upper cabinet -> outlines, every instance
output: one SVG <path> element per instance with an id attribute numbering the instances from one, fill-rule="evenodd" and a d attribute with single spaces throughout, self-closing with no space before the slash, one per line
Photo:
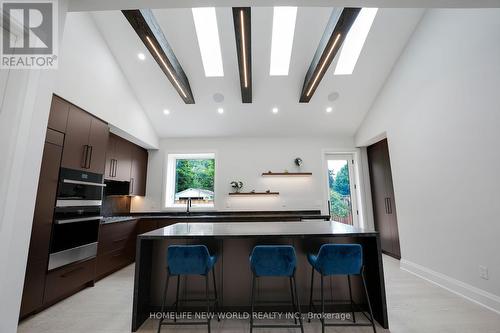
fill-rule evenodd
<path id="1" fill-rule="evenodd" d="M 67 121 L 69 113 L 70 105 L 71 104 L 59 97 L 54 95 L 52 101 L 51 108 L 49 116 L 48 124 L 48 128 L 64 133 L 66 132 Z"/>
<path id="2" fill-rule="evenodd" d="M 129 194 L 132 195 L 145 196 L 147 169 L 148 154 L 146 150 L 120 137 L 110 133 L 108 147 L 106 154 L 106 163 L 105 180 L 123 181 L 130 182 L 129 189 Z"/>
<path id="3" fill-rule="evenodd" d="M 106 154 L 106 166 L 105 179 L 109 180 L 122 181 L 130 181 L 131 173 L 131 158 L 131 148 L 132 144 L 125 140 L 113 134 L 110 134 L 109 139 L 108 148 Z"/>
<path id="4" fill-rule="evenodd" d="M 67 168 L 103 174 L 105 169 L 105 155 L 109 132 L 107 124 L 75 106 L 70 105 L 66 128 L 66 132 L 61 166 Z"/>
<path id="5" fill-rule="evenodd" d="M 148 159 L 148 154 L 147 150 L 133 144 L 132 151 L 132 164 L 131 168 L 130 191 L 130 195 L 145 196 L 146 188 L 147 167 Z"/>

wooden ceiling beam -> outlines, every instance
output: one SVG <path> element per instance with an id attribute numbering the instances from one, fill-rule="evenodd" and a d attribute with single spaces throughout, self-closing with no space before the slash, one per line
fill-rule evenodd
<path id="1" fill-rule="evenodd" d="M 190 86 L 189 81 L 160 27 L 153 14 L 150 9 L 139 9 L 135 10 L 122 10 L 122 12 L 137 34 L 151 54 L 162 70 L 170 81 L 174 88 L 186 104 L 194 104 L 195 102 Z"/>
<path id="2" fill-rule="evenodd" d="M 236 45 L 239 69 L 241 96 L 243 103 L 252 103 L 252 66 L 251 43 L 251 7 L 232 7 L 234 24 Z"/>
<path id="3" fill-rule="evenodd" d="M 360 12 L 361 8 L 335 8 L 332 12 L 326 28 L 310 65 L 305 77 L 299 103 L 308 103 L 314 94 L 325 73 L 332 62 L 346 37 L 352 25 Z"/>

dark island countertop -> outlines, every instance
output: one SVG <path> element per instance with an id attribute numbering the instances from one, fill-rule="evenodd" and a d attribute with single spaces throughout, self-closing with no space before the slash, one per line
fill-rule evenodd
<path id="1" fill-rule="evenodd" d="M 224 222 L 210 223 L 178 223 L 162 228 L 148 232 L 138 236 L 142 239 L 186 238 L 214 237 L 227 238 L 233 237 L 276 236 L 284 237 L 299 236 L 351 236 L 355 237 L 366 236 L 374 236 L 378 232 L 366 230 L 337 222 L 329 221 L 317 221 L 297 222 L 291 223 L 287 221 L 278 222 L 274 221 L 266 221 L 264 222 L 244 222 L 228 223 Z"/>

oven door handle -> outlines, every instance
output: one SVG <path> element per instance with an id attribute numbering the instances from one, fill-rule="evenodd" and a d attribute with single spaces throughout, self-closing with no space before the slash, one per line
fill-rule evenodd
<path id="1" fill-rule="evenodd" d="M 106 184 L 90 182 L 81 181 L 68 179 L 63 179 L 63 183 L 76 184 L 82 185 L 97 186 L 102 187 L 106 187 Z"/>
<path id="2" fill-rule="evenodd" d="M 103 218 L 103 216 L 91 216 L 93 217 L 89 217 L 79 218 L 69 219 L 55 220 L 55 224 L 65 224 L 72 223 L 89 221 L 98 220 L 102 220 Z"/>

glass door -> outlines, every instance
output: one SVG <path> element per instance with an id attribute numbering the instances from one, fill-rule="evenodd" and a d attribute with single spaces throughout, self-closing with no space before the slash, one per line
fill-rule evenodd
<path id="1" fill-rule="evenodd" d="M 326 161 L 328 185 L 328 194 L 330 218 L 332 220 L 346 224 L 353 225 L 355 221 L 357 212 L 355 199 L 356 197 L 354 190 L 355 190 L 353 161 L 354 161 L 353 155 L 346 155 L 326 154 Z"/>

